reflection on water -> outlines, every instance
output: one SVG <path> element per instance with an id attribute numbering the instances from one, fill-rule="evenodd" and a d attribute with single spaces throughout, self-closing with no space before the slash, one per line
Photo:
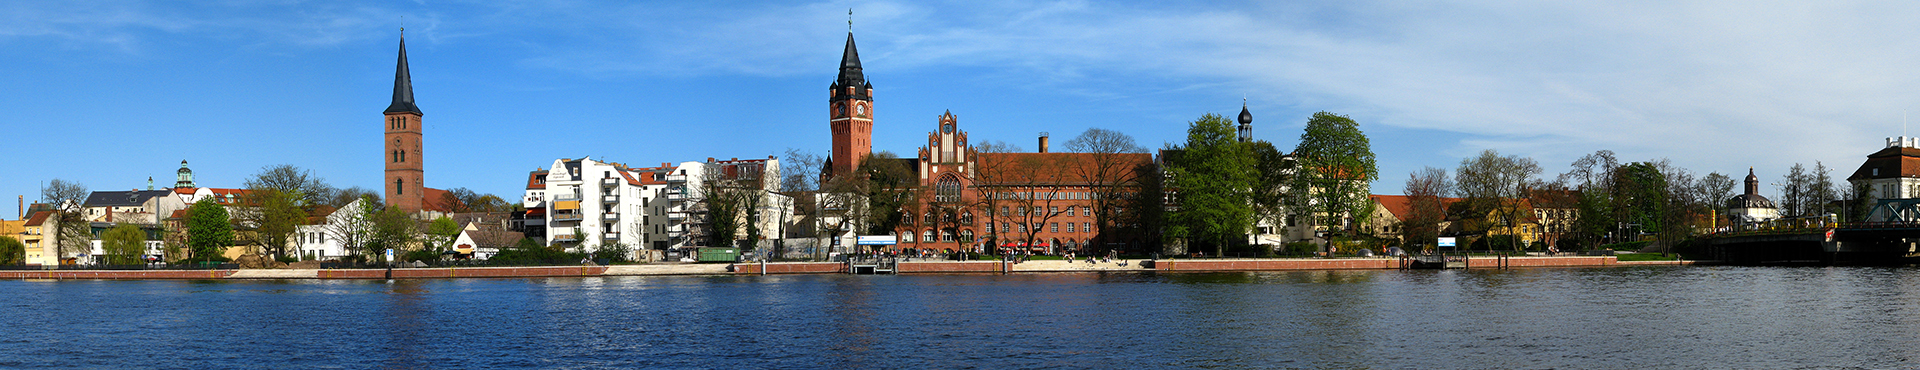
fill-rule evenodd
<path id="1" fill-rule="evenodd" d="M 1920 275 L 1913 269 L 1700 267 L 1438 271 L 1323 271 L 1197 274 L 1116 273 L 910 276 L 735 276 L 343 281 L 0 281 L 10 328 L 0 338 L 0 368 L 65 367 L 240 367 L 449 368 L 655 367 L 674 368 L 956 368 L 1273 368 L 1661 368 L 1684 367 L 1779 368 L 1824 366 L 1911 367 L 1920 348 Z"/>

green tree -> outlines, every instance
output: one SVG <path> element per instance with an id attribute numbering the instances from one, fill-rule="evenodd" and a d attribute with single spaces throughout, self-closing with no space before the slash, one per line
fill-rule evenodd
<path id="1" fill-rule="evenodd" d="M 1247 200 L 1257 179 L 1249 169 L 1255 167 L 1255 159 L 1248 146 L 1238 141 L 1236 129 L 1231 121 L 1222 116 L 1209 113 L 1190 123 L 1188 137 L 1176 166 L 1170 169 L 1174 185 L 1178 190 L 1179 209 L 1172 217 L 1182 235 L 1194 244 L 1190 248 L 1212 245 L 1217 254 L 1225 254 L 1227 246 L 1240 242 L 1253 222 L 1253 209 Z"/>
<path id="2" fill-rule="evenodd" d="M 437 251 L 444 251 L 451 248 L 451 244 L 458 236 L 461 231 L 460 225 L 449 217 L 442 216 L 432 221 L 429 225 L 428 232 L 423 236 L 423 240 L 428 248 L 426 249 Z"/>
<path id="3" fill-rule="evenodd" d="M 370 218 L 371 230 L 366 248 L 377 255 L 383 255 L 387 249 L 392 249 L 398 253 L 415 249 L 420 235 L 416 222 L 410 215 L 396 207 L 387 207 L 374 212 Z"/>
<path id="4" fill-rule="evenodd" d="M 0 265 L 19 265 L 24 263 L 25 253 L 25 246 L 21 241 L 10 236 L 0 236 Z"/>
<path id="5" fill-rule="evenodd" d="M 256 252 L 277 258 L 288 257 L 289 239 L 299 225 L 306 224 L 313 207 L 335 201 L 336 194 L 341 192 L 326 184 L 321 178 L 295 166 L 285 164 L 264 167 L 245 182 L 245 186 L 250 190 L 241 198 L 246 207 L 233 210 L 233 217 L 255 228 Z"/>
<path id="6" fill-rule="evenodd" d="M 1370 199 L 1370 183 L 1379 178 L 1375 155 L 1371 150 L 1370 141 L 1355 121 L 1347 117 L 1327 112 L 1317 112 L 1310 118 L 1294 152 L 1296 169 L 1290 189 L 1289 206 L 1297 216 L 1315 220 L 1312 224 L 1328 226 L 1330 236 L 1341 232 L 1335 228 L 1343 225 L 1343 218 L 1350 218 L 1353 225 L 1366 224 L 1374 208 Z M 1330 256 L 1335 251 L 1330 237 L 1325 244 L 1325 250 Z"/>
<path id="7" fill-rule="evenodd" d="M 217 203 L 211 197 L 201 199 L 188 209 L 187 229 L 188 237 L 188 245 L 192 259 L 200 261 L 225 261 L 222 251 L 233 243 L 234 235 L 231 221 L 226 207 Z"/>
<path id="8" fill-rule="evenodd" d="M 299 225 L 305 224 L 308 212 L 300 194 L 279 189 L 261 187 L 251 189 L 241 200 L 248 206 L 234 209 L 235 217 L 245 225 L 254 225 L 256 234 L 254 251 L 250 252 L 279 258 L 287 256 L 288 241 Z"/>
<path id="9" fill-rule="evenodd" d="M 1635 232 L 1645 232 L 1656 233 L 1664 230 L 1670 206 L 1667 179 L 1655 164 L 1647 162 L 1633 162 L 1619 168 L 1613 196 L 1615 203 L 1622 211 L 1621 222 L 1632 225 L 1638 225 L 1638 229 L 1616 226 L 1619 238 L 1617 242 L 1627 242 L 1638 241 L 1631 237 Z"/>
<path id="10" fill-rule="evenodd" d="M 146 233 L 137 225 L 125 223 L 121 223 L 105 231 L 102 235 L 102 248 L 109 265 L 129 265 L 140 264 L 141 256 L 146 249 L 145 245 Z"/>

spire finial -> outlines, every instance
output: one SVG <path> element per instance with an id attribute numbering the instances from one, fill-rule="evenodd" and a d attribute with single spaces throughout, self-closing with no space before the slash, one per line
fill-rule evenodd
<path id="1" fill-rule="evenodd" d="M 853 20 L 853 9 L 849 7 L 849 14 L 848 12 L 849 17 L 848 22 L 849 28 L 849 32 L 852 32 Z"/>

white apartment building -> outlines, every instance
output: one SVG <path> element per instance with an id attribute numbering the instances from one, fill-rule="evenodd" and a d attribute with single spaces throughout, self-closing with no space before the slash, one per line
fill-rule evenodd
<path id="1" fill-rule="evenodd" d="M 701 186 L 710 173 L 728 178 L 762 179 L 761 228 L 766 238 L 777 238 L 785 230 L 784 223 L 792 220 L 791 201 L 779 193 L 778 159 L 770 157 L 766 159 L 709 160 L 705 162 L 662 163 L 659 167 L 639 168 L 587 158 L 555 160 L 551 167 L 530 172 L 523 204 L 528 210 L 525 221 L 529 236 L 550 245 L 556 244 L 591 252 L 605 245 L 623 244 L 635 250 L 635 259 L 656 259 L 666 250 L 701 246 L 699 235 Z"/>

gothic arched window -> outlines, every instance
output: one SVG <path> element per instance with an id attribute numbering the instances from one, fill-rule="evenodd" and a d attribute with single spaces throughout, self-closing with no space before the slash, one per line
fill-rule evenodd
<path id="1" fill-rule="evenodd" d="M 951 174 L 945 174 L 936 182 L 936 191 L 935 200 L 938 202 L 956 202 L 960 200 L 960 182 Z"/>
<path id="2" fill-rule="evenodd" d="M 404 193 L 404 179 L 395 179 L 395 193 L 396 195 Z"/>

